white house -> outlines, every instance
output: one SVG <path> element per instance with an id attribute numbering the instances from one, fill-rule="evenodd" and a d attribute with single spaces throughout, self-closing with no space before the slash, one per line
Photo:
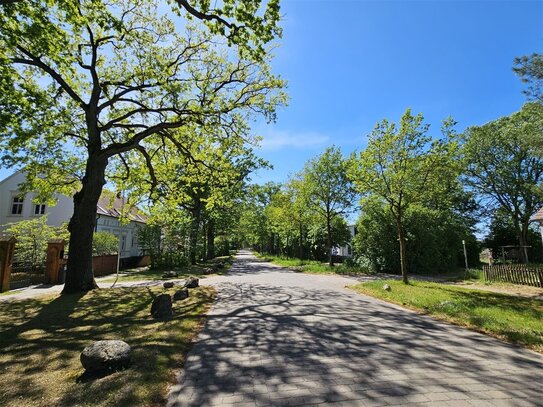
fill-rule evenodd
<path id="1" fill-rule="evenodd" d="M 354 225 L 349 225 L 348 228 L 351 235 L 351 239 L 350 240 L 345 246 L 337 247 L 333 248 L 333 253 L 344 258 L 347 257 L 352 257 L 353 253 L 352 246 L 352 239 L 355 235 L 356 233 L 356 229 Z"/>
<path id="2" fill-rule="evenodd" d="M 54 226 L 59 226 L 69 221 L 73 213 L 73 198 L 60 194 L 55 195 L 56 204 L 50 207 L 44 203 L 37 203 L 33 202 L 35 194 L 31 192 L 23 196 L 19 190 L 19 186 L 25 179 L 24 172 L 17 172 L 0 181 L 0 231 L 5 228 L 5 224 L 36 218 L 47 214 L 47 224 Z M 97 214 L 96 231 L 102 231 L 112 233 L 120 239 L 121 258 L 128 258 L 142 255 L 138 246 L 137 229 L 146 224 L 146 217 L 133 208 L 128 215 L 129 222 L 121 224 L 120 219 L 122 209 L 124 205 L 123 199 L 116 197 L 111 191 L 104 191 L 98 203 Z"/>

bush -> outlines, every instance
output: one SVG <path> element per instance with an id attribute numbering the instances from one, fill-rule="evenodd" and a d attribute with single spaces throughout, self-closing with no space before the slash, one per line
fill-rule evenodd
<path id="1" fill-rule="evenodd" d="M 44 267 L 46 259 L 47 242 L 51 239 L 57 238 L 67 240 L 69 236 L 66 226 L 56 227 L 47 225 L 47 216 L 45 215 L 38 218 L 9 224 L 4 232 L 5 234 L 14 236 L 17 240 L 15 247 L 14 262 L 29 266 L 31 270 L 38 270 Z"/>
<path id="2" fill-rule="evenodd" d="M 108 232 L 101 231 L 99 232 L 95 232 L 93 238 L 93 254 L 99 256 L 103 255 L 116 254 L 118 253 L 119 242 L 118 237 L 113 234 Z"/>
<path id="3" fill-rule="evenodd" d="M 434 274 L 451 271 L 464 264 L 462 240 L 465 240 L 468 254 L 468 261 L 470 265 L 478 265 L 480 248 L 471 232 L 454 213 L 430 209 L 422 207 L 412 207 L 407 211 L 405 219 L 405 228 L 407 232 L 407 267 L 409 273 L 424 274 Z M 378 272 L 389 272 L 396 273 L 400 271 L 399 256 L 399 248 L 396 224 L 390 212 L 378 202 L 366 202 L 363 213 L 357 223 L 357 234 L 354 240 L 355 251 L 360 257 L 365 259 L 369 269 Z"/>

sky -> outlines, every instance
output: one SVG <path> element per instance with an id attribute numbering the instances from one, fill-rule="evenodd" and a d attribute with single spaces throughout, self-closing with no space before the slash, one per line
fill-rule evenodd
<path id="1" fill-rule="evenodd" d="M 283 35 L 272 62 L 273 71 L 288 81 L 289 106 L 279 109 L 277 122 L 273 124 L 254 123 L 254 133 L 265 137 L 257 153 L 273 165 L 273 170 L 261 170 L 252 176 L 252 182 L 285 181 L 289 175 L 300 171 L 307 160 L 320 154 L 329 144 L 339 146 L 345 154 L 364 148 L 367 136 L 375 124 L 384 118 L 397 121 L 409 106 L 416 113 L 422 112 L 431 127 L 430 134 L 439 134 L 441 120 L 451 115 L 457 122 L 459 131 L 471 125 L 479 125 L 519 110 L 525 101 L 522 84 L 511 70 L 514 57 L 543 51 L 543 1 L 444 1 L 284 0 L 281 7 Z M 0 169 L 0 180 L 10 174 L 12 170 Z"/>
<path id="2" fill-rule="evenodd" d="M 457 130 L 461 131 L 470 125 L 479 125 L 519 110 L 525 101 L 522 91 L 524 86 L 512 71 L 514 57 L 543 51 L 543 1 L 341 1 L 287 0 L 282 2 L 283 36 L 272 63 L 274 71 L 288 81 L 289 105 L 279 111 L 277 123 L 267 125 L 257 122 L 253 130 L 264 137 L 259 154 L 273 165 L 274 170 L 261 170 L 253 176 L 253 182 L 285 181 L 289 175 L 300 171 L 307 160 L 320 154 L 329 144 L 339 146 L 345 154 L 364 148 L 369 133 L 377 122 L 385 118 L 396 122 L 409 106 L 415 114 L 421 112 L 431 126 L 430 135 L 439 135 L 442 120 L 451 115 L 458 123 Z"/>

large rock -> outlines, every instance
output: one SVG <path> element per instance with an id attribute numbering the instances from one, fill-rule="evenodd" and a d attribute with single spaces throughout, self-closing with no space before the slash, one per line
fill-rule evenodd
<path id="1" fill-rule="evenodd" d="M 178 301 L 183 300 L 189 297 L 189 293 L 188 288 L 182 288 L 174 293 L 173 300 L 174 301 Z"/>
<path id="2" fill-rule="evenodd" d="M 102 340 L 93 343 L 84 349 L 80 356 L 80 361 L 87 372 L 93 372 L 107 370 L 116 370 L 128 367 L 131 359 L 131 348 L 126 342 L 119 340 Z"/>
<path id="3" fill-rule="evenodd" d="M 391 286 L 388 284 L 384 284 L 383 286 L 383 290 L 387 291 L 391 291 Z"/>
<path id="4" fill-rule="evenodd" d="M 168 294 L 161 294 L 154 298 L 151 308 L 151 315 L 155 318 L 160 318 L 169 317 L 173 315 L 172 304 L 172 297 Z"/>
<path id="5" fill-rule="evenodd" d="M 184 286 L 187 288 L 195 288 L 199 286 L 199 279 L 198 279 L 194 277 L 188 277 L 186 281 Z"/>
<path id="6" fill-rule="evenodd" d="M 213 274 L 216 271 L 211 267 L 205 267 L 202 269 L 202 273 L 205 275 Z"/>
<path id="7" fill-rule="evenodd" d="M 174 287 L 174 282 L 170 281 L 169 282 L 165 282 L 163 283 L 163 287 L 167 289 L 170 288 Z"/>
<path id="8" fill-rule="evenodd" d="M 162 278 L 174 278 L 178 277 L 178 273 L 177 273 L 174 271 L 168 271 L 163 273 Z"/>

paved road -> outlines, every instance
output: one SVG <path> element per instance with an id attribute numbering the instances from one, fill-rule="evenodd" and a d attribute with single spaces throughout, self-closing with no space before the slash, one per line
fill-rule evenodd
<path id="1" fill-rule="evenodd" d="M 447 406 L 543 406 L 543 357 L 539 354 L 508 345 L 490 337 L 440 322 L 356 293 L 343 287 L 353 281 L 343 277 L 307 275 L 291 272 L 258 260 L 247 252 L 241 252 L 229 275 L 202 280 L 202 284 L 213 284 L 219 288 L 219 296 L 209 315 L 206 325 L 189 355 L 178 384 L 171 389 L 168 406 L 352 406 L 410 405 Z"/>

